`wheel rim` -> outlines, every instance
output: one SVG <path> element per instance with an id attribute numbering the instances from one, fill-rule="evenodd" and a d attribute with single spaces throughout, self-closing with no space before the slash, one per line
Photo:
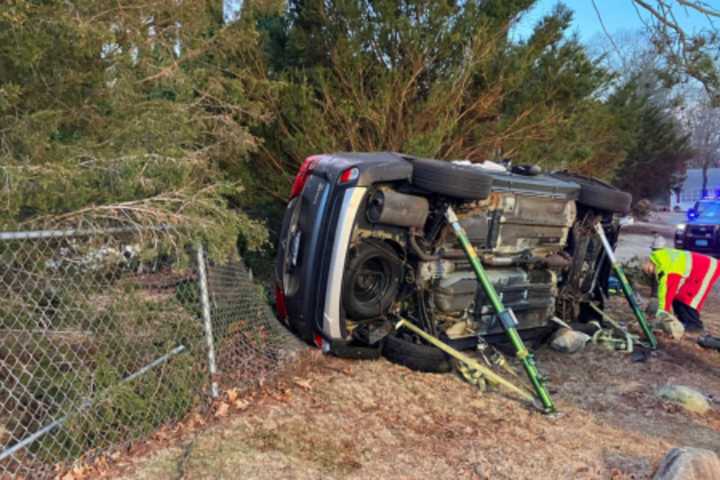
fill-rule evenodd
<path id="1" fill-rule="evenodd" d="M 371 257 L 359 268 L 353 280 L 352 289 L 353 296 L 360 302 L 365 303 L 376 303 L 381 302 L 390 285 L 390 268 L 386 261 L 380 257 Z"/>

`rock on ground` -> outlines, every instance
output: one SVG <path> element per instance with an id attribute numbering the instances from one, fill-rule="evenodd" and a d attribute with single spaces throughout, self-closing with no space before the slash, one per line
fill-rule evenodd
<path id="1" fill-rule="evenodd" d="M 672 448 L 663 459 L 652 480 L 720 480 L 720 460 L 714 452 L 709 450 L 696 448 Z"/>
<path id="2" fill-rule="evenodd" d="M 590 339 L 591 337 L 587 334 L 566 328 L 561 328 L 554 336 L 550 344 L 553 349 L 559 352 L 566 353 L 574 353 L 582 350 Z"/>
<path id="3" fill-rule="evenodd" d="M 698 391 L 689 387 L 680 385 L 667 385 L 658 390 L 658 396 L 681 406 L 687 410 L 695 413 L 704 414 L 710 409 L 710 405 L 705 395 Z"/>
<path id="4" fill-rule="evenodd" d="M 674 317 L 670 317 L 662 320 L 659 323 L 660 330 L 670 335 L 673 339 L 678 340 L 682 338 L 685 332 L 685 329 L 682 323 Z"/>

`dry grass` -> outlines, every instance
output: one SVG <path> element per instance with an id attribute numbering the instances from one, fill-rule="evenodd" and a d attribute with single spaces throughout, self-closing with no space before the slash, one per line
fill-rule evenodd
<path id="1" fill-rule="evenodd" d="M 416 373 L 382 360 L 364 362 L 317 356 L 314 366 L 250 407 L 177 444 L 138 459 L 126 478 L 150 479 L 179 478 L 313 479 L 318 478 L 486 478 L 499 479 L 550 478 L 557 479 L 612 478 L 616 479 L 649 478 L 664 453 L 673 446 L 695 446 L 720 451 L 720 407 L 701 418 L 659 400 L 654 392 L 668 381 L 693 386 L 720 400 L 720 353 L 699 349 L 689 337 L 677 343 L 661 336 L 661 350 L 645 363 L 633 363 L 625 353 L 609 353 L 596 346 L 570 357 L 544 349 L 538 355 L 541 366 L 551 376 L 552 391 L 562 413 L 556 418 L 546 417 L 497 392 L 482 394 L 453 376 Z M 720 301 L 712 298 L 703 317 L 713 331 L 720 332 Z M 627 313 L 619 300 L 613 311 Z"/>

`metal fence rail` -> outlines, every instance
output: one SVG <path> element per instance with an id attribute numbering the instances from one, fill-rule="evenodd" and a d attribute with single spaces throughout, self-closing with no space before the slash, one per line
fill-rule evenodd
<path id="1" fill-rule="evenodd" d="M 283 352 L 295 351 L 298 345 L 275 320 L 266 303 L 262 289 L 255 284 L 239 258 L 208 259 L 199 243 L 184 244 L 188 239 L 170 228 L 160 228 L 147 235 L 147 231 L 120 229 L 97 231 L 75 230 L 0 233 L 0 478 L 52 476 L 56 469 L 85 455 L 101 453 L 147 435 L 162 425 L 182 418 L 190 409 L 218 394 L 218 385 L 240 389 L 249 387 L 275 374 L 282 365 Z"/>

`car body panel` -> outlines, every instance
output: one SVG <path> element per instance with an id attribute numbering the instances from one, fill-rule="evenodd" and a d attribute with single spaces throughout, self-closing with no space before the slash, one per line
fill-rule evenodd
<path id="1" fill-rule="evenodd" d="M 399 155 L 391 153 L 338 153 L 330 155 L 319 155 L 298 198 L 292 199 L 288 210 L 297 209 L 295 223 L 292 222 L 292 214 L 286 214 L 282 233 L 278 245 L 278 265 L 276 269 L 276 281 L 284 291 L 289 325 L 304 339 L 311 342 L 317 333 L 330 340 L 342 339 L 346 334 L 343 323 L 338 321 L 340 299 L 333 296 L 340 284 L 336 273 L 344 268 L 345 256 L 340 253 L 343 245 L 347 246 L 347 240 L 354 224 L 357 209 L 366 189 L 362 187 L 378 181 L 389 181 L 408 180 L 413 172 L 409 162 Z M 349 168 L 358 168 L 357 179 L 347 185 L 338 185 L 341 174 Z M 293 266 L 289 261 L 291 248 L 298 248 L 297 262 Z M 297 279 L 294 285 L 287 283 L 289 268 Z M 291 244 L 299 234 L 299 247 Z M 328 281 L 332 281 L 333 289 L 327 289 Z"/>
<path id="2" fill-rule="evenodd" d="M 328 273 L 323 316 L 323 332 L 330 339 L 342 339 L 344 335 L 342 326 L 341 313 L 342 282 L 345 271 L 345 265 L 349 243 L 356 217 L 361 203 L 367 191 L 367 187 L 354 187 L 346 189 L 343 195 L 340 213 L 340 219 L 335 236 Z"/>

